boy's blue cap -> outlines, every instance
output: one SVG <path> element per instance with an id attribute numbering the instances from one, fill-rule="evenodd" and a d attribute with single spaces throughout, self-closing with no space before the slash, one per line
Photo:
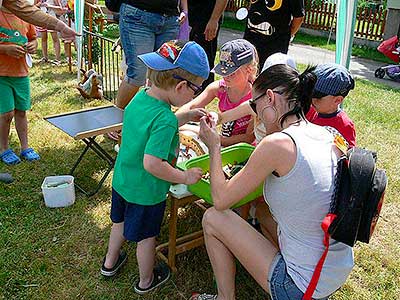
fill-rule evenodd
<path id="1" fill-rule="evenodd" d="M 317 81 L 314 88 L 313 97 L 316 98 L 321 98 L 328 95 L 339 96 L 339 95 L 346 96 L 350 90 L 354 89 L 355 83 L 353 78 L 349 71 L 343 66 L 338 64 L 332 63 L 325 64 L 321 64 L 317 66 L 314 72 L 317 77 Z"/>
<path id="2" fill-rule="evenodd" d="M 158 71 L 164 71 L 179 68 L 183 69 L 191 73 L 204 79 L 208 78 L 210 70 L 207 56 L 203 48 L 193 41 L 185 42 L 177 40 L 173 40 L 163 44 L 157 51 L 140 55 L 137 57 L 149 68 Z"/>

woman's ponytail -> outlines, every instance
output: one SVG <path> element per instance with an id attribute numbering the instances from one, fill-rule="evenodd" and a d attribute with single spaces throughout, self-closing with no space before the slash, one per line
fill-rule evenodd
<path id="1" fill-rule="evenodd" d="M 315 84 L 316 84 L 317 78 L 315 74 L 314 75 L 315 66 L 308 66 L 306 70 L 302 73 L 299 75 L 298 96 L 298 100 L 305 115 L 309 111 L 312 101 L 312 96 Z"/>

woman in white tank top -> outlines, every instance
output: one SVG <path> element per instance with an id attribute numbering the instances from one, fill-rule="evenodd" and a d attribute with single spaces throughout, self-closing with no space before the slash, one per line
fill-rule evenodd
<path id="1" fill-rule="evenodd" d="M 217 282 L 218 295 L 207 294 L 195 295 L 192 299 L 202 300 L 207 299 L 235 299 L 235 258 L 237 258 L 264 290 L 271 294 L 272 300 L 300 300 L 303 296 L 318 260 L 324 250 L 323 235 L 320 225 L 323 218 L 328 211 L 330 198 L 333 192 L 333 182 L 336 171 L 336 163 L 338 155 L 333 145 L 333 137 L 327 130 L 306 121 L 304 115 L 310 107 L 312 90 L 317 80 L 310 67 L 300 75 L 293 69 L 285 65 L 275 65 L 262 72 L 253 84 L 253 98 L 251 106 L 265 126 L 267 135 L 259 144 L 242 170 L 230 180 L 226 181 L 221 166 L 220 141 L 215 125 L 210 126 L 205 119 L 201 120 L 200 137 L 209 148 L 212 198 L 215 206 L 207 210 L 203 218 L 203 226 L 208 253 Z M 313 299 L 325 299 L 344 283 L 353 266 L 353 253 L 351 248 L 331 239 L 329 252 L 316 289 L 313 295 Z M 270 218 L 266 228 L 270 233 L 270 241 L 253 228 L 229 208 L 258 187 L 263 182 L 265 187 L 264 193 L 275 221 Z"/>

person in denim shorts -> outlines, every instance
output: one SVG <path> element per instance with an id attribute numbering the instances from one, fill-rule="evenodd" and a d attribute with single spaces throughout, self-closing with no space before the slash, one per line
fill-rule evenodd
<path id="1" fill-rule="evenodd" d="M 121 41 L 124 51 L 128 68 L 124 79 L 121 83 L 118 92 L 116 105 L 121 108 L 124 109 L 139 89 L 139 87 L 145 85 L 146 71 L 146 67 L 138 58 L 139 55 L 157 50 L 163 43 L 176 38 L 179 31 L 179 23 L 178 0 L 126 0 L 121 6 L 119 24 Z"/>
<path id="2" fill-rule="evenodd" d="M 304 116 L 311 106 L 313 90 L 318 77 L 314 74 L 315 67 L 309 67 L 301 74 L 286 64 L 276 64 L 264 70 L 253 83 L 252 93 L 253 97 L 249 102 L 251 107 L 266 128 L 266 135 L 257 146 L 241 171 L 227 181 L 224 175 L 221 158 L 221 141 L 216 127 L 201 119 L 199 136 L 209 149 L 211 190 L 214 206 L 206 211 L 202 221 L 206 246 L 217 283 L 217 295 L 199 294 L 193 296 L 192 300 L 216 299 L 220 300 L 235 299 L 236 293 L 235 288 L 236 258 L 263 289 L 270 294 L 273 300 L 297 300 L 326 299 L 344 284 L 354 265 L 353 250 L 348 245 L 329 239 L 329 250 L 315 290 L 310 283 L 317 264 L 325 249 L 324 242 L 324 232 L 321 228 L 321 222 L 329 211 L 334 188 L 337 163 L 340 153 L 334 145 L 334 136 L 323 127 L 308 122 Z M 257 231 L 246 221 L 229 208 L 257 189 L 262 184 L 265 202 L 257 205 L 257 217 L 260 221 L 264 235 Z M 273 217 L 268 224 L 261 221 L 268 208 Z"/>

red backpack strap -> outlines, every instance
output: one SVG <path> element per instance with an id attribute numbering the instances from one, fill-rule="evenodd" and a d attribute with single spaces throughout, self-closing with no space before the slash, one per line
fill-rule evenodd
<path id="1" fill-rule="evenodd" d="M 303 296 L 302 300 L 312 300 L 312 296 L 317 286 L 320 276 L 324 262 L 328 253 L 329 247 L 329 242 L 330 236 L 328 232 L 328 229 L 337 216 L 337 215 L 330 213 L 326 215 L 321 224 L 321 226 L 324 232 L 324 238 L 323 243 L 325 247 L 325 249 L 316 266 L 313 275 L 305 293 Z"/>

